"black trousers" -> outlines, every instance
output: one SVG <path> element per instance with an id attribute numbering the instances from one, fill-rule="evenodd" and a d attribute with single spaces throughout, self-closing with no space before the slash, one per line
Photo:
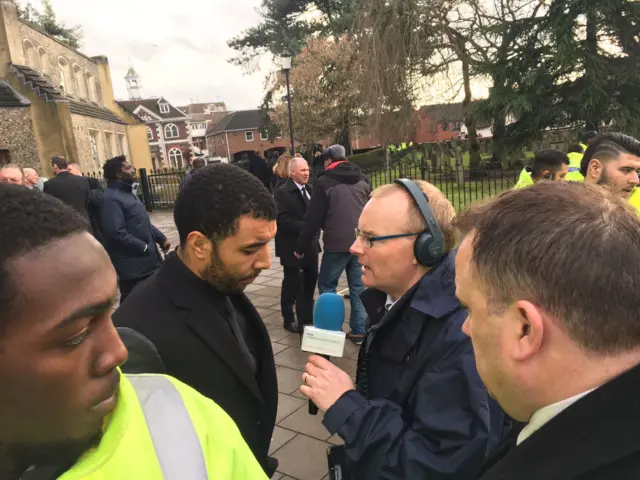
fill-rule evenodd
<path id="1" fill-rule="evenodd" d="M 281 311 L 285 322 L 293 322 L 294 318 L 294 304 L 296 310 L 298 321 L 301 325 L 311 325 L 313 321 L 314 295 L 318 278 L 318 257 L 315 255 L 315 259 L 308 265 L 300 267 L 290 267 L 284 266 L 284 278 L 282 283 L 281 300 Z"/>

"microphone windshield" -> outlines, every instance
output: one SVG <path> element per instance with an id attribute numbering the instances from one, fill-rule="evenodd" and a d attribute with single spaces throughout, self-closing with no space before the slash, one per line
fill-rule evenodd
<path id="1" fill-rule="evenodd" d="M 331 331 L 342 331 L 342 326 L 344 322 L 345 312 L 344 300 L 341 296 L 335 293 L 325 293 L 320 295 L 315 305 L 313 317 L 313 326 L 319 329 Z"/>

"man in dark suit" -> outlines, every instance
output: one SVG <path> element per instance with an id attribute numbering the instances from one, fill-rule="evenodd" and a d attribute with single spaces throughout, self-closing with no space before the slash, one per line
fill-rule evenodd
<path id="1" fill-rule="evenodd" d="M 258 179 L 240 168 L 226 164 L 215 164 L 201 169 L 181 190 L 175 205 L 174 217 L 180 240 L 180 248 L 168 255 L 159 271 L 135 290 L 113 316 L 116 327 L 126 327 L 146 337 L 155 348 L 148 350 L 146 362 L 144 342 L 139 339 L 128 342 L 132 335 L 123 335 L 123 339 L 133 353 L 123 368 L 124 372 L 141 372 L 150 370 L 149 365 L 165 365 L 167 374 L 179 379 L 213 400 L 231 416 L 266 473 L 271 476 L 274 472 L 278 461 L 267 456 L 275 424 L 278 396 L 273 353 L 267 329 L 256 310 L 243 292 L 270 263 L 269 242 L 274 238 L 276 229 L 276 207 L 271 195 Z"/>
<path id="2" fill-rule="evenodd" d="M 104 244 L 104 234 L 103 236 L 100 220 L 100 213 L 104 191 L 99 179 L 94 177 L 84 177 L 88 181 L 90 188 L 90 193 L 88 209 L 88 213 L 92 230 L 95 238 L 101 243 Z M 80 165 L 76 162 L 68 162 L 68 171 L 73 175 L 82 177 L 83 173 Z"/>
<path id="3" fill-rule="evenodd" d="M 291 176 L 289 180 L 274 193 L 278 211 L 277 218 L 278 231 L 276 237 L 276 254 L 279 258 L 284 269 L 284 278 L 282 283 L 281 306 L 285 329 L 295 333 L 301 333 L 303 325 L 312 324 L 313 299 L 318 277 L 318 267 L 319 239 L 317 235 L 313 238 L 300 260 L 294 254 L 297 239 L 304 223 L 304 219 L 312 192 L 312 187 L 308 185 L 309 175 L 309 167 L 306 161 L 300 157 L 294 157 L 290 163 Z M 294 302 L 296 306 L 298 321 L 294 318 Z"/>
<path id="4" fill-rule="evenodd" d="M 640 470 L 640 402 L 640 331 L 638 318 L 640 277 L 640 220 L 625 200 L 598 187 L 575 182 L 543 182 L 525 189 L 507 192 L 491 203 L 471 210 L 456 220 L 464 238 L 456 260 L 456 294 L 470 311 L 462 330 L 472 338 L 478 371 L 491 394 L 511 417 L 522 423 L 507 436 L 485 463 L 480 475 L 481 480 L 624 480 L 638 477 Z M 554 215 L 549 215 L 549 205 L 554 205 Z"/>
<path id="5" fill-rule="evenodd" d="M 43 191 L 57 198 L 73 208 L 77 211 L 85 218 L 89 220 L 88 209 L 91 189 L 89 183 L 85 177 L 77 176 L 72 175 L 68 170 L 68 162 L 64 157 L 56 156 L 50 160 L 55 177 L 49 180 L 44 184 Z"/>

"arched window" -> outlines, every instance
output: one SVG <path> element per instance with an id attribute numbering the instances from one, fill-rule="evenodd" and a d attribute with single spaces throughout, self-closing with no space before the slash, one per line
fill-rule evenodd
<path id="1" fill-rule="evenodd" d="M 147 137 L 149 141 L 153 141 L 153 133 L 150 127 L 146 127 L 147 133 Z"/>
<path id="2" fill-rule="evenodd" d="M 177 126 L 174 124 L 167 124 L 164 130 L 166 139 L 178 138 L 179 136 L 179 132 Z"/>
<path id="3" fill-rule="evenodd" d="M 172 148 L 168 153 L 170 166 L 178 168 L 182 166 L 183 158 L 182 152 L 180 149 L 176 148 Z"/>
<path id="4" fill-rule="evenodd" d="M 42 71 L 44 74 L 49 75 L 51 69 L 50 68 L 49 59 L 48 55 L 46 51 L 43 47 L 39 47 L 38 50 L 38 54 Z"/>
<path id="5" fill-rule="evenodd" d="M 64 94 L 68 95 L 72 94 L 71 86 L 72 84 L 71 71 L 68 63 L 64 57 L 59 57 L 58 61 L 60 80 L 59 86 Z"/>
<path id="6" fill-rule="evenodd" d="M 28 40 L 24 40 L 23 44 L 24 48 L 25 58 L 28 66 L 37 71 L 42 70 L 39 63 L 39 59 L 35 48 L 33 44 Z"/>
<path id="7" fill-rule="evenodd" d="M 84 76 L 79 66 L 76 63 L 73 67 L 73 73 L 74 79 L 77 95 L 80 98 L 85 99 L 87 98 L 86 91 L 86 84 Z"/>
<path id="8" fill-rule="evenodd" d="M 93 102 L 99 103 L 96 81 L 95 78 L 91 72 L 86 72 L 85 77 L 86 75 L 86 81 L 88 92 L 88 99 Z"/>

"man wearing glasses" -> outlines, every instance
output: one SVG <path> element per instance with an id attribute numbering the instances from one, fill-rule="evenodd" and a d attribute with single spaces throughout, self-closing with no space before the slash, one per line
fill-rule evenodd
<path id="1" fill-rule="evenodd" d="M 344 441 L 344 446 L 332 448 L 330 458 L 339 459 L 344 479 L 408 478 L 473 479 L 485 457 L 488 448 L 497 442 L 503 432 L 504 413 L 489 396 L 477 372 L 471 340 L 461 331 L 468 312 L 455 297 L 455 246 L 457 242 L 457 230 L 451 225 L 455 215 L 454 207 L 437 188 L 425 182 L 406 182 L 383 186 L 374 191 L 360 218 L 356 239 L 350 250 L 363 266 L 363 283 L 368 289 L 360 296 L 371 324 L 358 359 L 357 390 L 348 374 L 321 357 L 311 357 L 303 375 L 302 393 L 310 398 L 325 413 L 323 424 L 331 434 L 337 433 Z"/>

